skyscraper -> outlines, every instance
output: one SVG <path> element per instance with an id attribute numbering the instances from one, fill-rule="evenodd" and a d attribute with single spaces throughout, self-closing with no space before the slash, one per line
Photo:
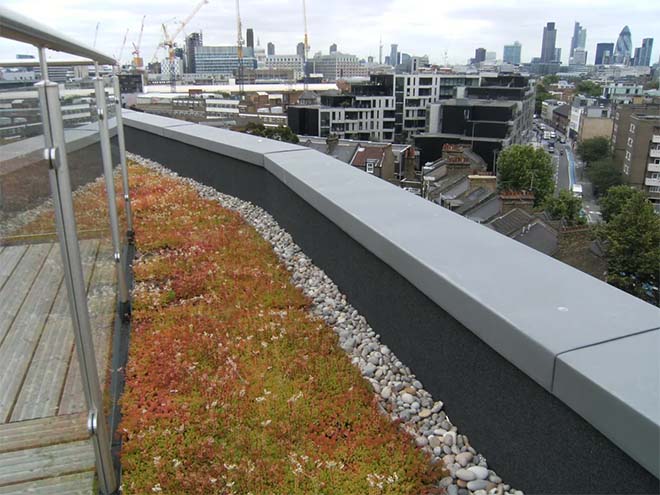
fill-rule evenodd
<path id="1" fill-rule="evenodd" d="M 642 46 L 635 49 L 634 65 L 639 66 L 645 66 L 647 67 L 651 65 L 651 57 L 653 45 L 653 38 L 646 38 L 642 40 Z"/>
<path id="2" fill-rule="evenodd" d="M 630 61 L 632 53 L 632 46 L 631 33 L 629 27 L 626 25 L 622 30 L 617 40 L 613 55 L 614 63 L 619 64 L 628 64 Z"/>
<path id="3" fill-rule="evenodd" d="M 474 63 L 477 64 L 485 61 L 486 59 L 486 49 L 484 48 L 477 48 L 475 51 Z"/>
<path id="4" fill-rule="evenodd" d="M 554 57 L 553 62 L 561 62 L 561 57 L 562 49 L 560 48 L 555 48 L 555 53 Z"/>
<path id="5" fill-rule="evenodd" d="M 555 28 L 555 22 L 548 22 L 546 26 L 543 30 L 543 35 L 541 55 L 541 63 L 548 63 L 552 62 L 556 60 L 556 52 L 555 54 L 557 32 Z"/>
<path id="6" fill-rule="evenodd" d="M 396 44 L 391 44 L 390 59 L 390 65 L 394 65 L 393 66 L 397 65 L 398 59 L 398 45 Z"/>
<path id="7" fill-rule="evenodd" d="M 505 45 L 503 51 L 503 62 L 516 65 L 520 65 L 521 59 L 521 45 L 517 40 L 511 45 Z"/>
<path id="8" fill-rule="evenodd" d="M 248 28 L 246 34 L 246 46 L 251 49 L 254 50 L 254 32 L 252 28 Z"/>
<path id="9" fill-rule="evenodd" d="M 304 42 L 301 42 L 297 44 L 296 53 L 299 56 L 304 58 L 305 56 L 305 47 Z"/>
<path id="10" fill-rule="evenodd" d="M 272 42 L 268 42 L 267 47 L 267 55 L 270 56 L 275 55 L 275 46 Z"/>
<path id="11" fill-rule="evenodd" d="M 587 31 L 581 26 L 579 22 L 575 22 L 573 35 L 571 41 L 571 45 L 569 54 L 570 58 L 574 56 L 574 51 L 577 49 L 585 49 L 586 45 L 586 37 Z"/>
<path id="12" fill-rule="evenodd" d="M 203 42 L 202 33 L 200 32 L 198 33 L 194 32 L 186 37 L 186 42 L 184 65 L 184 72 L 189 73 L 196 73 L 195 58 L 195 47 L 203 46 Z"/>
<path id="13" fill-rule="evenodd" d="M 334 42 L 329 48 L 329 53 L 336 53 L 337 51 L 337 46 Z"/>
<path id="14" fill-rule="evenodd" d="M 596 46 L 595 65 L 609 64 L 611 59 L 614 48 L 614 43 L 598 43 Z M 604 56 L 607 55 L 607 58 Z"/>

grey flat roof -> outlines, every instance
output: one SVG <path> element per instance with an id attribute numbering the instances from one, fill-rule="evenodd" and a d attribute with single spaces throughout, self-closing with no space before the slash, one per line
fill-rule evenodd
<path id="1" fill-rule="evenodd" d="M 625 338 L 660 328 L 660 309 L 554 259 L 470 220 L 314 150 L 242 134 L 125 110 L 124 124 L 264 167 L 304 200 L 372 253 L 390 266 L 492 348 L 549 391 L 555 394 L 582 415 L 633 457 L 645 456 L 655 475 L 660 475 L 656 460 L 647 458 L 660 434 L 660 418 L 653 416 L 643 425 L 648 398 L 637 396 L 647 389 L 634 385 L 641 381 L 654 385 L 658 379 L 659 346 L 648 346 L 631 367 L 596 352 L 583 363 L 580 354 L 591 348 L 602 348 L 605 342 L 614 347 L 613 355 L 628 352 Z M 628 422 L 608 423 L 607 416 L 623 399 L 629 407 Z M 638 447 L 621 438 L 631 428 L 645 445 Z M 600 393 L 603 407 L 583 407 L 585 402 Z M 609 365 L 619 375 L 615 379 L 601 369 Z M 584 379 L 567 384 L 573 375 Z M 483 253 L 498 253 L 487 260 Z"/>

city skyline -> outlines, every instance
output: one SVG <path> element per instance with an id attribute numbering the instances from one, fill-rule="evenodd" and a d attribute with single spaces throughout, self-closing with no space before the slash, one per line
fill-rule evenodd
<path id="1" fill-rule="evenodd" d="M 341 0 L 330 5 L 310 0 L 307 5 L 311 56 L 318 51 L 327 52 L 330 45 L 337 42 L 339 52 L 351 53 L 365 59 L 371 55 L 377 61 L 379 40 L 382 35 L 385 54 L 392 43 L 399 44 L 399 51 L 413 55 L 428 55 L 432 63 L 443 64 L 446 51 L 449 64 L 465 64 L 479 46 L 496 52 L 498 60 L 502 58 L 503 47 L 517 40 L 522 44 L 522 63 L 541 55 L 542 28 L 549 22 L 555 22 L 557 33 L 556 47 L 562 49 L 562 63 L 568 63 L 574 24 L 578 21 L 589 33 L 587 41 L 588 63 L 593 63 L 596 43 L 615 42 L 624 24 L 630 25 L 633 47 L 640 46 L 643 38 L 660 38 L 660 32 L 654 20 L 660 17 L 660 5 L 646 0 L 639 2 L 632 8 L 620 1 L 606 1 L 596 4 L 591 0 L 555 2 L 554 12 L 549 12 L 541 2 L 506 2 L 495 7 L 483 0 L 472 0 L 448 8 L 426 1 L 416 1 L 417 8 L 402 0 L 383 2 L 368 1 L 357 4 Z M 93 45 L 96 22 L 100 23 L 97 48 L 117 56 L 126 27 L 130 29 L 122 60 L 128 61 L 132 47 L 131 42 L 136 40 L 142 15 L 147 15 L 142 45 L 144 61 L 150 61 L 161 36 L 160 24 L 164 22 L 173 28 L 175 20 L 185 19 L 194 5 L 168 0 L 116 1 L 109 5 L 84 3 L 78 0 L 38 1 L 21 2 L 17 0 L 7 0 L 4 5 Z M 265 49 L 268 42 L 274 43 L 278 54 L 295 53 L 296 45 L 303 37 L 302 9 L 300 5 L 278 0 L 244 0 L 240 3 L 243 29 L 253 28 L 255 40 Z M 203 30 L 206 45 L 235 45 L 235 7 L 233 3 L 211 0 L 185 29 L 187 33 Z M 32 52 L 13 42 L 3 42 L 0 46 L 0 59 L 13 58 L 16 53 Z M 651 64 L 657 61 L 657 50 L 653 50 Z M 185 37 L 181 34 L 177 40 L 182 47 Z M 501 29 L 504 25 L 516 28 Z"/>

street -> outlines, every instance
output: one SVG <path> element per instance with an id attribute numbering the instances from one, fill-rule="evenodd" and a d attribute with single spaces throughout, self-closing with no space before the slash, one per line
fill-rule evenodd
<path id="1" fill-rule="evenodd" d="M 549 151 L 550 142 L 546 141 L 540 135 L 535 134 L 535 142 L 542 146 L 551 156 L 554 169 L 555 191 L 555 197 L 562 190 L 567 190 L 571 193 L 573 184 L 578 184 L 582 186 L 582 190 L 583 210 L 589 224 L 596 224 L 602 221 L 600 209 L 593 194 L 593 189 L 591 183 L 586 176 L 582 162 L 576 156 L 572 148 L 572 141 L 558 130 L 554 129 L 545 122 L 546 128 L 555 130 L 557 138 L 554 152 Z M 561 138 L 565 138 L 565 145 L 560 142 Z"/>

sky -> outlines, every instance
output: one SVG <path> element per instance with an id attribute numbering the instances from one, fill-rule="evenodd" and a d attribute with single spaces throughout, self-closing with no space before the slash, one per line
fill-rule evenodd
<path id="1" fill-rule="evenodd" d="M 517 40 L 522 42 L 522 62 L 540 55 L 542 31 L 546 22 L 554 21 L 558 30 L 557 47 L 562 48 L 562 61 L 567 63 L 574 22 L 579 21 L 587 30 L 588 63 L 593 63 L 596 42 L 615 42 L 625 23 L 631 28 L 633 47 L 640 46 L 642 38 L 655 38 L 652 63 L 656 62 L 660 53 L 660 0 L 497 0 L 465 0 L 448 3 L 435 0 L 307 0 L 308 31 L 311 55 L 319 50 L 327 54 L 330 44 L 336 43 L 340 52 L 356 54 L 361 58 L 372 56 L 378 61 L 380 38 L 383 45 L 383 59 L 390 51 L 390 43 L 397 43 L 400 51 L 415 55 L 428 55 L 432 63 L 464 64 L 477 47 L 483 47 L 501 57 L 503 46 Z M 132 43 L 137 41 L 142 16 L 146 15 L 141 51 L 145 62 L 150 62 L 162 37 L 161 24 L 165 22 L 171 34 L 176 28 L 176 22 L 187 18 L 197 2 L 175 0 L 0 0 L 0 4 L 38 21 L 89 46 L 93 45 L 96 25 L 100 22 L 96 48 L 115 57 L 119 55 L 125 32 L 129 30 L 122 58 L 126 64 L 131 57 Z M 302 1 L 270 0 L 240 0 L 243 29 L 252 28 L 264 48 L 269 41 L 275 44 L 277 54 L 295 53 L 296 44 L 302 40 L 304 31 Z M 236 43 L 236 6 L 233 0 L 209 0 L 176 40 L 182 43 L 186 33 L 203 30 L 204 45 L 227 45 Z M 32 47 L 0 38 L 0 59 L 14 58 L 17 53 L 37 53 Z"/>

